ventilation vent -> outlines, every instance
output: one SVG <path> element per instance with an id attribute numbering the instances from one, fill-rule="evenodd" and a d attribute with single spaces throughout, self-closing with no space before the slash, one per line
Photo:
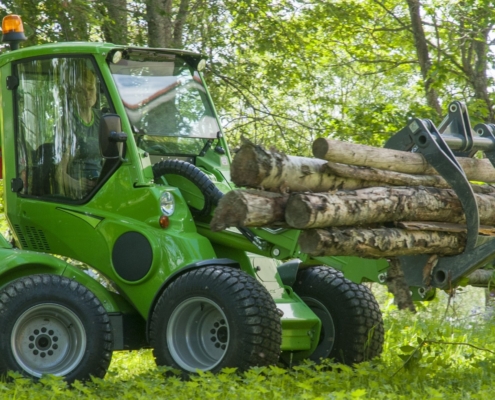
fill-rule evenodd
<path id="1" fill-rule="evenodd" d="M 28 247 L 33 250 L 49 252 L 50 248 L 47 241 L 43 231 L 37 229 L 33 227 L 26 226 L 25 229 L 28 242 Z"/>
<path id="2" fill-rule="evenodd" d="M 23 248 L 27 248 L 28 246 L 28 244 L 25 237 L 24 236 L 20 226 L 18 225 L 14 225 L 14 229 L 17 235 L 19 241 L 20 241 L 22 249 Z"/>

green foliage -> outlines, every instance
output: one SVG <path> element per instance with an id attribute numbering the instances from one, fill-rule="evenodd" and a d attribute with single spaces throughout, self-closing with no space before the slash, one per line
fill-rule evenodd
<path id="1" fill-rule="evenodd" d="M 404 126 L 411 116 L 430 119 L 439 124 L 442 116 L 426 105 L 425 80 L 434 89 L 444 110 L 450 101 L 459 100 L 467 103 L 475 124 L 479 122 L 495 122 L 493 80 L 490 68 L 495 58 L 490 46 L 495 18 L 495 10 L 489 0 L 447 1 L 427 0 L 420 3 L 422 23 L 429 55 L 429 69 L 425 72 L 421 70 L 407 2 L 395 0 L 337 1 L 330 2 L 287 0 L 203 0 L 199 1 L 171 0 L 171 12 L 176 15 L 181 5 L 186 5 L 182 39 L 185 49 L 203 52 L 210 57 L 206 75 L 225 130 L 233 146 L 238 145 L 242 135 L 261 145 L 274 146 L 290 154 L 309 155 L 312 141 L 317 137 L 328 136 L 343 140 L 379 145 Z M 56 2 L 32 2 L 25 0 L 7 0 L 0 4 L 0 16 L 8 12 L 19 12 L 25 20 L 29 44 L 70 40 L 103 40 L 104 27 L 117 23 L 108 16 L 113 0 L 67 0 Z M 130 44 L 142 46 L 148 44 L 146 4 L 145 0 L 127 1 L 127 36 Z"/>
<path id="2" fill-rule="evenodd" d="M 60 378 L 48 376 L 35 383 L 17 373 L 11 373 L 8 381 L 0 382 L 0 397 L 21 399 L 93 399 L 192 399 L 197 398 L 220 399 L 230 398 L 251 400 L 260 399 L 439 399 L 484 399 L 492 397 L 492 382 L 495 371 L 495 346 L 490 338 L 495 334 L 495 325 L 493 321 L 486 321 L 477 313 L 482 296 L 480 289 L 471 289 L 458 293 L 450 300 L 442 293 L 431 303 L 420 307 L 417 315 L 397 311 L 390 296 L 385 293 L 383 287 L 373 288 L 382 306 L 386 328 L 385 350 L 381 358 L 352 367 L 326 362 L 318 365 L 308 362 L 289 368 L 282 366 L 253 368 L 243 373 L 228 368 L 216 375 L 203 371 L 187 380 L 181 379 L 177 371 L 164 367 L 156 367 L 150 351 L 116 352 L 106 379 L 94 379 L 85 385 L 77 381 L 70 389 Z"/>

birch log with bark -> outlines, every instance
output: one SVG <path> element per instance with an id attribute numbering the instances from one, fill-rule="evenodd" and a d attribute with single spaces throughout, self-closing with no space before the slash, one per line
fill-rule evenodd
<path id="1" fill-rule="evenodd" d="M 450 188 L 451 186 L 446 182 L 444 178 L 439 175 L 418 175 L 408 174 L 392 171 L 382 170 L 375 168 L 350 165 L 329 161 L 324 168 L 327 173 L 343 178 L 350 178 L 365 181 L 380 182 L 379 186 L 421 186 L 443 188 Z M 470 184 L 475 193 L 495 194 L 495 188 L 489 185 Z M 365 183 L 362 187 L 371 187 Z"/>
<path id="2" fill-rule="evenodd" d="M 313 154 L 318 158 L 349 165 L 362 166 L 410 174 L 438 175 L 437 171 L 429 165 L 422 154 L 382 148 L 378 148 L 370 146 L 345 142 L 324 138 L 318 138 L 313 143 Z M 469 180 L 490 183 L 495 183 L 495 169 L 488 159 L 464 158 L 456 158 Z"/>
<path id="3" fill-rule="evenodd" d="M 288 195 L 270 192 L 254 190 L 235 190 L 229 192 L 222 197 L 216 209 L 210 225 L 211 231 L 219 231 L 228 227 L 261 227 L 259 226 L 276 227 L 287 226 L 284 219 L 285 207 L 288 197 Z"/>
<path id="4" fill-rule="evenodd" d="M 314 257 L 325 256 L 355 256 L 369 258 L 382 258 L 423 254 L 454 255 L 461 253 L 464 249 L 466 238 L 464 233 L 421 231 L 410 231 L 393 228 L 368 229 L 352 228 L 342 229 L 330 228 L 328 229 L 311 229 L 302 232 L 299 238 L 299 244 L 302 252 Z"/>
<path id="5" fill-rule="evenodd" d="M 453 190 L 419 187 L 377 187 L 350 191 L 345 191 L 333 193 L 299 193 L 291 194 L 286 206 L 285 219 L 290 226 L 299 229 L 340 226 L 368 225 L 379 223 L 401 221 L 429 221 L 459 223 L 465 223 L 465 216 L 460 202 Z M 480 194 L 476 194 L 480 219 L 480 223 L 491 226 L 495 225 L 495 196 Z"/>
<path id="6" fill-rule="evenodd" d="M 285 155 L 274 150 L 269 151 L 244 139 L 241 147 L 234 157 L 231 167 L 231 179 L 237 186 L 284 192 L 293 191 L 302 191 L 323 192 L 335 190 L 350 190 L 365 187 L 380 186 L 380 182 L 364 181 L 357 179 L 340 178 L 325 171 L 327 162 L 318 159 Z"/>

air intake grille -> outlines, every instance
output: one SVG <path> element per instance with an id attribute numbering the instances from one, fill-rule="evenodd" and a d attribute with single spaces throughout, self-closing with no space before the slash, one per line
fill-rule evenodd
<path id="1" fill-rule="evenodd" d="M 14 229 L 21 244 L 22 248 L 27 248 L 28 246 L 28 244 L 25 237 L 24 236 L 21 227 L 18 225 L 14 225 Z"/>
<path id="2" fill-rule="evenodd" d="M 49 252 L 50 250 L 47 240 L 42 230 L 37 229 L 33 227 L 26 226 L 25 229 L 27 245 L 28 248 L 33 250 L 40 251 Z M 25 243 L 21 241 L 22 245 Z"/>

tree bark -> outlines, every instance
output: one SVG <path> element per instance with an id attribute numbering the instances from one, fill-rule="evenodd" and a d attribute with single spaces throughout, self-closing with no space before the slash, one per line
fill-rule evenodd
<path id="1" fill-rule="evenodd" d="M 102 27 L 105 39 L 106 42 L 117 44 L 127 44 L 127 0 L 102 0 L 102 5 L 103 4 L 108 17 L 105 20 Z"/>
<path id="2" fill-rule="evenodd" d="M 413 34 L 415 46 L 422 77 L 423 79 L 426 98 L 428 104 L 439 116 L 442 115 L 442 111 L 438 97 L 438 95 L 432 85 L 433 81 L 430 75 L 431 65 L 427 41 L 423 27 L 423 22 L 421 17 L 420 2 L 419 0 L 407 0 L 410 15 L 411 25 L 411 29 Z"/>
<path id="3" fill-rule="evenodd" d="M 71 3 L 65 2 L 61 2 L 61 9 L 57 17 L 63 37 L 65 41 L 89 41 L 89 13 L 92 11 L 86 2 L 79 1 L 75 1 Z"/>
<path id="4" fill-rule="evenodd" d="M 352 191 L 329 193 L 301 193 L 291 194 L 287 203 L 285 218 L 287 223 L 294 228 L 301 229 L 340 226 L 366 225 L 389 222 L 402 221 L 427 221 L 461 223 L 465 223 L 465 216 L 460 202 L 452 190 L 420 187 L 376 187 Z M 476 194 L 481 224 L 495 226 L 495 196 Z"/>
<path id="5" fill-rule="evenodd" d="M 172 0 L 146 0 L 148 30 L 148 43 L 149 47 L 158 47 L 156 48 L 170 47 L 172 40 L 172 23 L 171 19 L 172 15 Z"/>
<path id="6" fill-rule="evenodd" d="M 355 256 L 369 258 L 382 258 L 424 254 L 453 255 L 460 254 L 464 249 L 467 235 L 460 233 L 421 231 L 409 231 L 393 228 L 366 229 L 354 228 L 342 229 L 330 228 L 328 229 L 311 229 L 302 232 L 299 238 L 299 243 L 301 251 L 314 257 L 327 256 Z"/>
<path id="7" fill-rule="evenodd" d="M 189 13 L 189 6 L 190 0 L 181 0 L 177 9 L 172 8 L 174 4 L 173 0 L 146 0 L 147 9 L 148 31 L 148 41 L 149 47 L 168 48 L 183 48 L 183 30 L 185 22 Z"/>
<path id="8" fill-rule="evenodd" d="M 424 175 L 438 175 L 438 172 L 432 167 L 429 164 L 421 154 L 390 149 L 380 148 L 364 145 L 345 142 L 324 138 L 318 138 L 313 143 L 313 154 L 318 158 L 338 163 L 358 166 L 369 167 L 385 170 L 409 174 Z M 491 183 L 495 183 L 495 169 L 488 159 L 464 158 L 459 157 L 457 160 L 463 169 L 468 179 L 474 181 Z"/>
<path id="9" fill-rule="evenodd" d="M 365 181 L 357 179 L 340 178 L 328 172 L 326 168 L 327 163 L 323 160 L 285 155 L 274 150 L 269 151 L 248 141 L 244 141 L 241 147 L 234 157 L 231 167 L 231 179 L 237 186 L 284 192 L 295 191 L 325 192 L 335 190 L 350 190 L 364 187 L 381 186 L 379 181 Z"/>
<path id="10" fill-rule="evenodd" d="M 396 227 L 405 229 L 410 230 L 433 231 L 454 232 L 467 232 L 466 224 L 456 224 L 444 222 L 433 222 L 411 221 L 400 221 L 395 223 Z M 495 236 L 495 227 L 491 226 L 481 225 L 479 227 L 479 234 L 486 236 Z"/>
<path id="11" fill-rule="evenodd" d="M 219 231 L 231 226 L 236 227 L 258 227 L 262 226 L 269 227 L 276 227 L 287 226 L 284 221 L 285 205 L 289 196 L 276 193 L 251 190 L 235 190 L 229 192 L 222 197 L 216 209 L 210 225 L 211 231 Z"/>
<path id="12" fill-rule="evenodd" d="M 325 171 L 342 178 L 355 179 L 374 182 L 380 182 L 380 184 L 374 186 L 422 186 L 448 189 L 452 187 L 440 175 L 416 175 L 378 169 L 370 167 L 363 167 L 336 163 L 328 161 Z M 487 185 L 470 184 L 475 193 L 491 194 L 495 194 L 495 188 Z M 364 182 L 363 187 L 371 187 Z"/>
<path id="13" fill-rule="evenodd" d="M 173 47 L 180 49 L 184 47 L 184 43 L 183 36 L 184 27 L 189 11 L 189 6 L 190 0 L 181 0 L 180 3 L 178 12 L 174 22 L 173 33 Z"/>

